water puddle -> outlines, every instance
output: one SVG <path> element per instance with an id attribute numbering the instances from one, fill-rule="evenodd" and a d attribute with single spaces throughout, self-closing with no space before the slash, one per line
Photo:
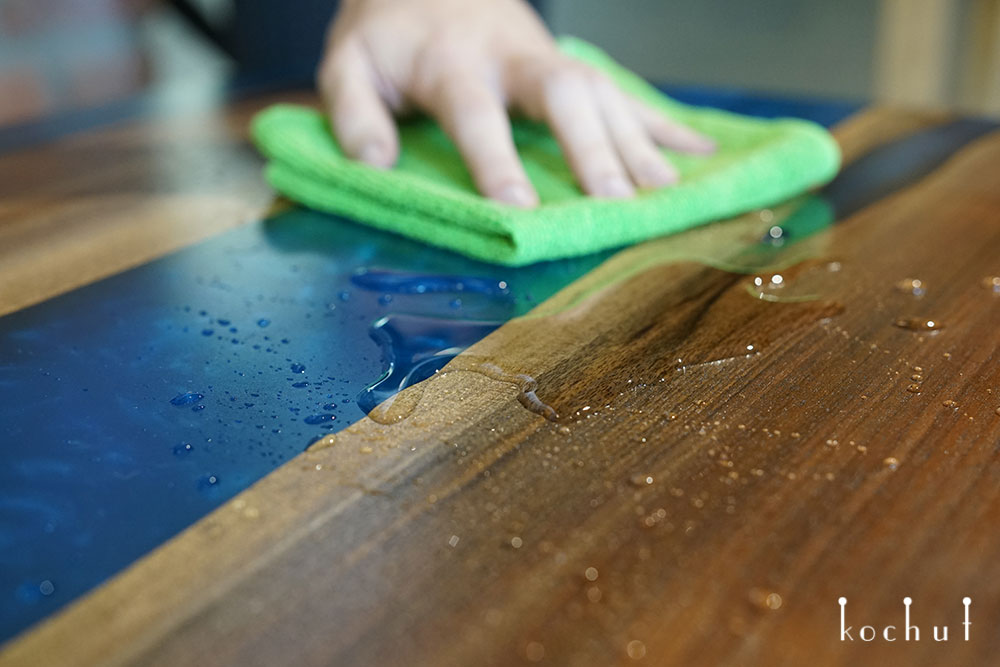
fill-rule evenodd
<path id="1" fill-rule="evenodd" d="M 820 302 L 836 279 L 841 264 L 817 259 L 825 254 L 826 240 L 820 232 L 833 223 L 831 208 L 820 198 L 804 196 L 775 208 L 747 214 L 734 220 L 696 228 L 675 236 L 643 243 L 621 252 L 553 298 L 523 316 L 524 320 L 569 314 L 598 294 L 652 269 L 672 264 L 697 263 L 729 273 L 755 275 L 746 288 L 758 300 L 785 303 Z M 394 424 L 407 418 L 420 402 L 424 391 L 419 382 L 441 372 L 473 372 L 518 388 L 518 402 L 526 409 L 553 422 L 559 418 L 556 410 L 537 397 L 538 383 L 531 375 L 511 371 L 484 357 L 459 355 L 500 326 L 502 322 L 455 319 L 391 313 L 374 324 L 370 335 L 381 348 L 386 371 L 357 397 L 359 406 L 377 423 Z M 394 294 L 476 293 L 500 301 L 514 300 L 506 281 L 465 276 L 426 275 L 368 268 L 351 276 L 354 286 L 387 296 Z M 673 368 L 681 374 L 700 367 L 719 366 L 756 356 L 765 340 L 746 340 L 677 340 L 681 354 Z M 816 303 L 817 319 L 839 313 L 839 306 Z"/>
<path id="2" fill-rule="evenodd" d="M 489 321 L 474 321 L 411 315 L 392 314 L 378 320 L 373 326 L 370 334 L 381 349 L 386 369 L 382 376 L 360 393 L 357 400 L 360 407 L 371 417 L 375 408 L 403 390 L 432 376 L 461 352 L 499 327 L 503 322 Z M 397 415 L 396 410 L 390 410 L 388 414 Z"/>

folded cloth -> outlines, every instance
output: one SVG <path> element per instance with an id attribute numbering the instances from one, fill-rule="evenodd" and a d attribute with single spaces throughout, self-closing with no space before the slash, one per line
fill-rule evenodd
<path id="1" fill-rule="evenodd" d="M 564 38 L 559 41 L 564 52 L 607 73 L 622 89 L 718 142 L 717 152 L 706 157 L 664 152 L 682 175 L 679 185 L 639 193 L 634 199 L 595 199 L 582 194 L 554 138 L 544 125 L 523 120 L 513 121 L 514 138 L 527 174 L 542 201 L 536 209 L 525 210 L 495 202 L 478 194 L 455 146 L 432 120 L 422 118 L 404 122 L 400 128 L 400 156 L 392 170 L 378 170 L 346 158 L 337 145 L 324 116 L 313 109 L 281 104 L 260 112 L 251 123 L 254 142 L 269 159 L 265 178 L 281 193 L 302 204 L 492 263 L 514 266 L 586 254 L 671 233 L 777 203 L 832 178 L 839 166 L 840 152 L 833 138 L 819 125 L 796 119 L 763 120 L 707 108 L 690 107 L 668 98 L 595 47 L 577 39 Z"/>

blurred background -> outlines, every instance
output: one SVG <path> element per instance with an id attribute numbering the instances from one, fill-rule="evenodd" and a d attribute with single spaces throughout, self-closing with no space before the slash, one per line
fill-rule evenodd
<path id="1" fill-rule="evenodd" d="M 924 107 L 945 107 L 990 114 L 1000 113 L 1000 0 L 840 0 L 833 2 L 794 0 L 700 0 L 694 3 L 657 0 L 547 0 L 545 16 L 554 32 L 578 35 L 602 46 L 618 59 L 657 83 L 740 89 L 785 96 L 885 102 Z M 141 99 L 167 108 L 203 105 L 233 91 L 309 84 L 332 3 L 327 0 L 299 0 L 287 3 L 246 0 L 0 0 L 0 126 L 16 125 L 47 117 L 90 111 Z"/>

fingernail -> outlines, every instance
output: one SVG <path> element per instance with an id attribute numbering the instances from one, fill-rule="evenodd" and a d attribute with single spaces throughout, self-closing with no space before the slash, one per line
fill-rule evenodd
<path id="1" fill-rule="evenodd" d="M 533 208 L 538 202 L 537 197 L 531 188 L 522 183 L 512 183 L 501 188 L 495 196 L 498 201 L 522 208 Z"/>
<path id="2" fill-rule="evenodd" d="M 360 152 L 360 161 L 372 166 L 380 168 L 384 168 L 388 166 L 386 162 L 386 153 L 379 143 L 373 142 L 365 145 Z"/>
<path id="3" fill-rule="evenodd" d="M 634 194 L 634 189 L 630 183 L 621 176 L 612 176 L 600 182 L 595 193 L 598 197 L 617 198 L 631 198 Z"/>

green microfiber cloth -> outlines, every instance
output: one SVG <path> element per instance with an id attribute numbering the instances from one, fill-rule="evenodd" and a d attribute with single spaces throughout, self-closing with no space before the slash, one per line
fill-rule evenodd
<path id="1" fill-rule="evenodd" d="M 455 146 L 432 120 L 424 118 L 404 122 L 400 128 L 400 157 L 394 169 L 383 171 L 350 160 L 341 153 L 322 114 L 313 109 L 281 104 L 260 112 L 252 122 L 252 137 L 269 160 L 265 177 L 278 191 L 298 202 L 492 263 L 515 266 L 585 254 L 630 244 L 775 204 L 832 178 L 839 166 L 840 154 L 836 142 L 820 125 L 796 119 L 764 120 L 680 103 L 665 96 L 592 45 L 571 37 L 559 40 L 564 52 L 607 73 L 623 90 L 663 110 L 668 115 L 717 141 L 718 150 L 710 157 L 665 153 L 682 174 L 679 185 L 641 193 L 631 200 L 594 199 L 581 193 L 550 131 L 542 124 L 516 119 L 513 124 L 514 138 L 527 174 L 542 200 L 537 209 L 521 210 L 479 196 Z"/>

